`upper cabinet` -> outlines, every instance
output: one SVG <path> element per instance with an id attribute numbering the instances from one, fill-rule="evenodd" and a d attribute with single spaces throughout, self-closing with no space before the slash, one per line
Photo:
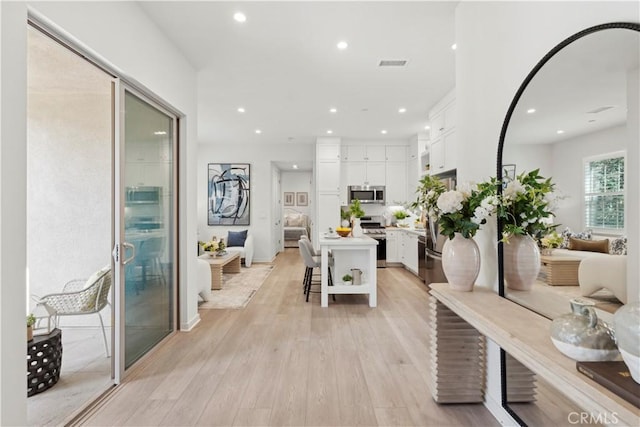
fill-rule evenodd
<path id="1" fill-rule="evenodd" d="M 455 91 L 450 91 L 431 111 L 429 116 L 431 125 L 429 149 L 429 159 L 430 165 L 429 170 L 431 174 L 438 174 L 456 169 L 457 165 L 456 159 L 457 147 L 456 134 L 455 136 L 457 113 L 455 99 Z"/>
<path id="2" fill-rule="evenodd" d="M 405 162 L 407 157 L 407 146 L 385 146 L 385 160 L 391 162 Z"/>
<path id="3" fill-rule="evenodd" d="M 343 156 L 342 160 L 351 162 L 366 161 L 385 161 L 386 159 L 385 146 L 375 145 L 345 145 L 342 150 Z"/>

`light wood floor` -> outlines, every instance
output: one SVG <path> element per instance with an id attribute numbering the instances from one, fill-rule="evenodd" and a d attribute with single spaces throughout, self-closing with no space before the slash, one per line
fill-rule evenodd
<path id="1" fill-rule="evenodd" d="M 324 309 L 319 306 L 319 294 L 312 294 L 309 303 L 304 301 L 301 283 L 304 269 L 296 249 L 288 249 L 277 257 L 274 270 L 246 308 L 241 310 L 200 310 L 202 321 L 192 332 L 176 334 L 90 418 L 85 421 L 85 425 L 247 426 L 251 425 L 326 426 L 356 425 L 373 426 L 500 426 L 483 405 L 439 405 L 433 402 L 426 382 L 429 363 L 427 328 L 428 298 L 426 287 L 411 274 L 399 268 L 378 269 L 378 308 L 368 308 L 366 296 L 337 295 L 337 300 Z"/>

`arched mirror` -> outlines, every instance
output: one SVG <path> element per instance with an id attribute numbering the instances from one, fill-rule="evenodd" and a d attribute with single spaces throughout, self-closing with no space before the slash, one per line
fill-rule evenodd
<path id="1" fill-rule="evenodd" d="M 640 25 L 636 23 L 612 23 L 589 28 L 565 40 L 548 53 L 527 76 L 512 101 L 503 125 L 498 150 L 497 175 L 500 179 L 537 169 L 542 176 L 552 178 L 559 196 L 554 220 L 558 234 L 566 236 L 563 246 L 542 257 L 541 273 L 530 291 L 511 290 L 504 280 L 503 247 L 499 245 L 499 291 L 501 295 L 542 315 L 552 319 L 570 311 L 569 299 L 583 296 L 594 303 L 605 320 L 624 303 L 637 300 L 640 292 L 637 283 L 627 283 L 626 261 L 619 264 L 622 255 L 632 261 L 640 259 L 637 242 L 631 245 L 627 256 L 625 238 L 630 229 L 637 237 L 638 207 L 639 134 L 638 125 L 638 86 L 640 43 Z M 544 411 L 535 411 L 536 399 L 533 395 L 523 403 L 508 402 L 509 366 L 503 354 L 503 404 L 522 424 L 537 425 L 541 420 L 535 417 Z M 583 250 L 578 243 L 570 249 L 565 246 L 570 237 L 593 240 L 598 249 Z M 568 415 L 558 410 L 559 419 L 550 421 L 565 423 Z M 616 257 L 597 261 L 589 260 L 596 251 L 595 257 Z"/>

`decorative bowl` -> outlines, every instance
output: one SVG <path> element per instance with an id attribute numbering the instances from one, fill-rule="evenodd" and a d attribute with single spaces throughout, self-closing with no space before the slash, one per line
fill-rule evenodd
<path id="1" fill-rule="evenodd" d="M 341 237 L 347 237 L 351 232 L 351 228 L 345 227 L 340 227 L 335 230 Z"/>

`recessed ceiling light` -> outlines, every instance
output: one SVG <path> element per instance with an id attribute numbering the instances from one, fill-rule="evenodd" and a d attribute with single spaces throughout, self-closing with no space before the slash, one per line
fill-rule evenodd
<path id="1" fill-rule="evenodd" d="M 337 108 L 330 108 L 330 113 L 335 113 L 337 112 Z"/>
<path id="2" fill-rule="evenodd" d="M 234 20 L 238 21 L 236 22 L 241 22 L 241 23 L 246 21 L 246 15 L 243 14 L 245 13 L 240 12 L 236 12 L 233 16 Z"/>
<path id="3" fill-rule="evenodd" d="M 451 44 L 451 49 L 454 50 L 458 49 L 457 48 L 457 44 L 455 42 L 452 46 Z"/>
<path id="4" fill-rule="evenodd" d="M 564 130 L 557 130 L 557 134 L 563 134 L 564 132 Z"/>
<path id="5" fill-rule="evenodd" d="M 338 49 L 343 50 L 347 49 L 348 45 L 349 44 L 345 41 L 341 41 L 337 43 L 337 47 Z"/>
<path id="6" fill-rule="evenodd" d="M 382 135 L 383 134 L 387 134 L 387 130 L 381 130 Z"/>
<path id="7" fill-rule="evenodd" d="M 430 128 L 429 124 L 428 126 L 427 124 L 424 128 L 425 130 L 429 130 Z"/>
<path id="8" fill-rule="evenodd" d="M 331 130 L 327 130 L 326 132 L 327 134 L 331 134 L 334 132 Z"/>
<path id="9" fill-rule="evenodd" d="M 531 114 L 536 112 L 536 109 L 535 108 L 531 108 L 526 111 L 528 112 L 526 113 Z"/>
<path id="10" fill-rule="evenodd" d="M 165 131 L 156 131 L 155 130 L 154 135 L 165 135 L 168 133 Z"/>
<path id="11" fill-rule="evenodd" d="M 242 107 L 238 107 L 240 108 L 237 108 L 237 111 L 240 113 L 244 113 L 245 111 L 246 110 Z"/>
<path id="12" fill-rule="evenodd" d="M 256 134 L 260 134 L 263 132 L 259 129 L 256 129 L 255 132 Z"/>
<path id="13" fill-rule="evenodd" d="M 294 169 L 298 169 L 298 165 L 296 164 L 295 164 L 291 167 Z"/>
<path id="14" fill-rule="evenodd" d="M 407 111 L 406 108 L 402 107 L 398 109 L 398 113 L 402 113 L 401 114 L 406 112 Z"/>

